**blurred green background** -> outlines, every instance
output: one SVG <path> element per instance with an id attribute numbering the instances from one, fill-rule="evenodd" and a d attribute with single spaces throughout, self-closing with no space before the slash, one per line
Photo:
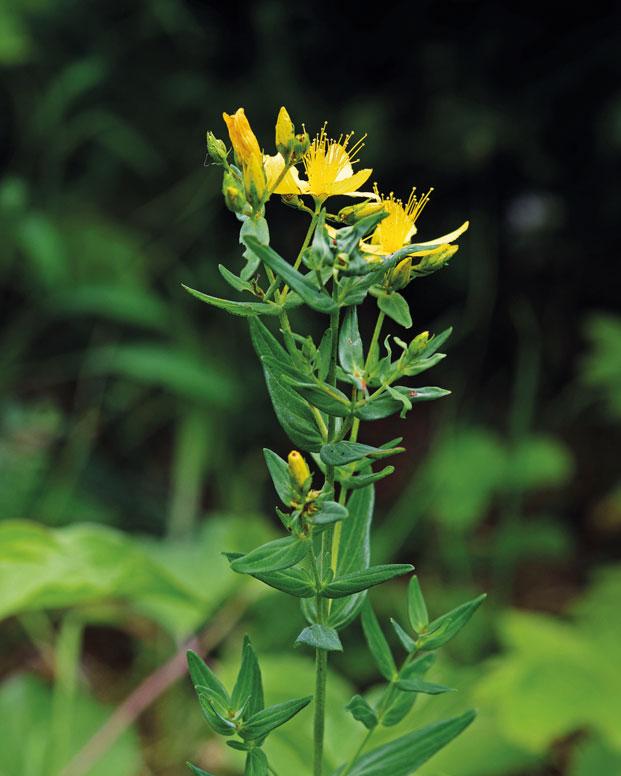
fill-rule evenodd
<path id="1" fill-rule="evenodd" d="M 305 693 L 313 681 L 310 655 L 289 648 L 302 622 L 296 603 L 229 572 L 220 550 L 246 550 L 277 530 L 261 446 L 287 453 L 287 442 L 276 424 L 244 323 L 199 304 L 181 291 L 180 282 L 221 295 L 225 289 L 216 264 L 241 267 L 234 220 L 220 201 L 218 169 L 204 166 L 204 130 L 225 136 L 220 112 L 244 105 L 262 144 L 271 149 L 274 118 L 281 103 L 313 133 L 328 119 L 331 131 L 369 132 L 363 159 L 385 191 L 436 190 L 418 226 L 422 240 L 472 220 L 450 269 L 408 287 L 417 330 L 456 326 L 446 359 L 433 378 L 454 392 L 444 403 L 419 405 L 405 423 L 390 419 L 367 433 L 370 444 L 403 433 L 408 450 L 394 476 L 379 485 L 373 560 L 413 561 L 436 613 L 484 589 L 491 597 L 439 664 L 436 676 L 461 692 L 417 704 L 404 727 L 476 705 L 477 725 L 419 771 L 426 776 L 611 776 L 621 773 L 621 677 L 618 673 L 621 581 L 621 314 L 614 244 L 621 205 L 621 29 L 615 3 L 591 3 L 547 19 L 542 4 L 471 2 L 381 3 L 372 11 L 344 3 L 259 1 L 248 6 L 188 0 L 145 0 L 120 5 L 97 0 L 0 0 L 0 673 L 0 775 L 5 776 L 177 776 L 188 758 L 223 775 L 239 773 L 239 755 L 209 737 L 177 653 L 193 635 L 225 677 L 231 675 L 244 632 L 250 632 L 263 658 L 268 701 Z M 357 625 L 344 634 L 346 653 L 333 661 L 328 759 L 335 764 L 360 733 L 343 708 L 352 693 L 377 681 Z M 272 738 L 270 761 L 289 776 L 307 767 L 309 711 Z M 300 243 L 304 218 L 274 202 L 270 207 L 274 243 L 285 255 Z M 395 581 L 372 596 L 384 619 L 404 608 L 404 585 Z"/>

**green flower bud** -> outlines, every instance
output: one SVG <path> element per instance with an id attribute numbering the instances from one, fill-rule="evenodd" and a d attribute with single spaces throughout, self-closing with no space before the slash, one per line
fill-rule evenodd
<path id="1" fill-rule="evenodd" d="M 207 149 L 210 157 L 217 164 L 223 165 L 226 161 L 228 153 L 225 143 L 219 139 L 209 130 L 206 134 Z"/>
<path id="2" fill-rule="evenodd" d="M 387 282 L 390 290 L 397 291 L 406 287 L 410 281 L 411 277 L 412 261 L 411 257 L 407 257 L 398 263 L 388 274 Z"/>
<path id="3" fill-rule="evenodd" d="M 368 216 L 377 214 L 384 210 L 382 203 L 370 201 L 364 202 L 342 208 L 338 214 L 339 220 L 349 225 L 352 225 L 364 218 Z"/>
<path id="4" fill-rule="evenodd" d="M 304 132 L 297 134 L 294 139 L 293 146 L 293 153 L 296 158 L 300 158 L 306 154 L 310 147 L 310 139 L 308 133 L 304 131 Z"/>
<path id="5" fill-rule="evenodd" d="M 428 344 L 429 340 L 429 331 L 423 331 L 414 338 L 410 343 L 407 350 L 407 355 L 411 357 L 415 357 L 424 351 Z"/>
<path id="6" fill-rule="evenodd" d="M 240 181 L 230 172 L 226 172 L 223 178 L 222 192 L 224 197 L 225 203 L 229 210 L 235 213 L 245 213 L 250 209 L 245 196 L 244 189 Z"/>

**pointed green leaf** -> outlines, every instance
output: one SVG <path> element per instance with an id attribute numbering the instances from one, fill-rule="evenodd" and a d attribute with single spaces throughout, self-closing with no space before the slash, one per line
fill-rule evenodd
<path id="1" fill-rule="evenodd" d="M 320 451 L 321 460 L 328 465 L 341 466 L 367 458 L 374 459 L 379 459 L 404 452 L 405 448 L 401 447 L 383 448 L 375 447 L 361 443 L 348 441 L 344 440 L 339 442 L 323 445 Z"/>
<path id="2" fill-rule="evenodd" d="M 420 693 L 434 695 L 443 694 L 449 692 L 454 692 L 454 689 L 443 685 L 427 682 L 419 678 L 413 678 L 411 679 L 401 679 L 397 681 L 396 686 L 400 689 L 407 692 Z"/>
<path id="3" fill-rule="evenodd" d="M 382 583 L 413 570 L 413 566 L 409 564 L 387 564 L 385 565 L 372 566 L 367 569 L 341 576 L 331 581 L 322 591 L 323 596 L 334 599 L 348 596 Z"/>
<path id="4" fill-rule="evenodd" d="M 430 623 L 425 633 L 420 634 L 416 644 L 418 649 L 425 650 L 435 650 L 447 643 L 464 627 L 476 610 L 486 598 L 486 594 L 482 594 L 476 598 L 454 609 Z"/>
<path id="5" fill-rule="evenodd" d="M 240 736 L 246 740 L 261 740 L 274 729 L 284 724 L 309 704 L 313 697 L 311 696 L 294 699 L 268 707 L 258 712 L 244 722 L 240 730 Z"/>
<path id="6" fill-rule="evenodd" d="M 338 476 L 339 482 L 345 487 L 350 490 L 354 490 L 366 487 L 394 473 L 395 467 L 391 465 L 388 465 L 378 472 L 373 472 L 368 474 L 364 474 L 348 477 Z"/>
<path id="7" fill-rule="evenodd" d="M 267 448 L 264 448 L 263 451 L 267 467 L 276 491 L 283 504 L 289 507 L 294 497 L 289 470 L 287 462 L 275 453 Z"/>
<path id="8" fill-rule="evenodd" d="M 368 421 L 382 419 L 402 410 L 403 403 L 388 394 L 384 393 L 369 402 L 359 402 L 354 411 L 354 415 L 363 420 Z M 434 400 L 449 395 L 450 391 L 437 387 L 410 388 L 405 386 L 394 386 L 393 390 L 403 394 L 412 404 L 422 401 Z"/>
<path id="9" fill-rule="evenodd" d="M 196 766 L 191 763 L 187 762 L 186 765 L 192 772 L 196 776 L 214 776 L 213 774 L 202 769 Z"/>
<path id="10" fill-rule="evenodd" d="M 395 687 L 391 695 L 389 704 L 382 714 L 381 722 L 382 726 L 387 727 L 393 726 L 402 721 L 412 708 L 418 696 L 414 693 L 406 692 Z M 423 677 L 435 661 L 435 654 L 427 654 L 405 665 L 401 670 L 399 674 L 399 679 L 404 680 Z"/>
<path id="11" fill-rule="evenodd" d="M 255 254 L 293 289 L 294 289 L 309 307 L 322 313 L 330 313 L 336 309 L 336 305 L 329 295 L 315 286 L 296 270 L 283 258 L 270 247 L 262 244 L 254 236 L 248 236 L 245 241 Z"/>
<path id="12" fill-rule="evenodd" d="M 255 574 L 278 571 L 295 565 L 305 557 L 310 546 L 307 541 L 294 536 L 287 536 L 267 543 L 236 559 L 231 562 L 231 568 L 238 573 Z"/>
<path id="13" fill-rule="evenodd" d="M 407 329 L 411 328 L 412 324 L 412 320 L 408 304 L 404 297 L 396 291 L 391 293 L 379 295 L 377 299 L 377 303 L 380 310 L 397 323 Z"/>
<path id="14" fill-rule="evenodd" d="M 344 651 L 340 639 L 336 630 L 328 626 L 315 623 L 305 628 L 298 636 L 295 642 L 295 646 L 304 645 L 314 648 L 329 651 Z"/>
<path id="15" fill-rule="evenodd" d="M 361 373 L 363 368 L 364 358 L 362 342 L 358 326 L 357 310 L 356 307 L 350 307 L 345 314 L 341 327 L 338 346 L 339 360 L 341 367 L 349 374 Z"/>
<path id="16" fill-rule="evenodd" d="M 268 765 L 268 761 L 266 756 L 262 749 L 256 747 L 249 750 L 246 757 L 244 776 L 268 776 L 269 772 Z"/>
<path id="17" fill-rule="evenodd" d="M 221 682 L 203 660 L 193 650 L 188 650 L 186 655 L 190 674 L 195 689 L 199 687 L 203 687 L 208 688 L 213 695 L 220 703 L 223 709 L 230 707 L 230 699 L 228 693 Z"/>
<path id="18" fill-rule="evenodd" d="M 258 315 L 279 315 L 282 311 L 282 306 L 271 302 L 246 302 L 223 299 L 203 293 L 182 283 L 182 287 L 193 296 L 206 303 L 235 315 L 243 317 L 254 317 Z"/>
<path id="19" fill-rule="evenodd" d="M 472 710 L 457 717 L 431 724 L 377 748 L 360 758 L 348 772 L 348 776 L 409 776 L 471 724 L 476 714 Z M 336 776 L 344 769 L 339 769 L 334 776 Z"/>
<path id="20" fill-rule="evenodd" d="M 307 572 L 300 568 L 291 567 L 279 571 L 251 574 L 251 576 L 269 586 L 281 591 L 300 598 L 308 598 L 315 596 L 316 592 L 315 588 Z M 243 557 L 242 553 L 225 553 L 226 557 L 231 561 Z"/>
<path id="21" fill-rule="evenodd" d="M 361 695 L 354 695 L 345 708 L 350 712 L 353 718 L 361 722 L 369 731 L 376 727 L 378 723 L 378 719 L 374 709 L 370 705 Z"/>
<path id="22" fill-rule="evenodd" d="M 369 649 L 381 673 L 388 681 L 392 681 L 396 678 L 398 674 L 392 653 L 369 601 L 367 599 L 362 608 L 362 626 Z"/>
<path id="23" fill-rule="evenodd" d="M 219 263 L 218 270 L 223 278 L 231 287 L 240 292 L 245 292 L 254 293 L 254 288 L 252 284 L 246 280 L 244 280 L 230 271 L 223 265 Z"/>
<path id="24" fill-rule="evenodd" d="M 246 704 L 243 717 L 248 718 L 264 707 L 264 700 L 261 674 L 257 658 L 249 638 L 245 635 L 242 650 L 242 661 L 235 685 L 231 697 L 232 707 L 238 711 Z"/>
<path id="25" fill-rule="evenodd" d="M 417 576 L 415 574 L 410 581 L 408 589 L 408 614 L 411 626 L 419 634 L 428 626 L 429 620 L 427 608 Z"/>
<path id="26" fill-rule="evenodd" d="M 391 618 L 391 623 L 402 645 L 408 654 L 415 651 L 416 645 L 414 640 L 402 627 L 394 618 Z"/>
<path id="27" fill-rule="evenodd" d="M 346 519 L 348 515 L 347 508 L 337 502 L 328 500 L 320 503 L 318 511 L 312 514 L 311 517 L 313 524 L 318 525 L 328 525 Z"/>

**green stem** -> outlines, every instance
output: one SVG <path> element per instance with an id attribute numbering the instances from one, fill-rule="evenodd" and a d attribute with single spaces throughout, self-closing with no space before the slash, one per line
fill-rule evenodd
<path id="1" fill-rule="evenodd" d="M 326 694 L 327 672 L 327 651 L 320 649 L 316 649 L 316 676 L 314 701 L 315 705 L 314 726 L 314 776 L 322 776 L 323 764 L 323 748 L 325 724 L 325 710 Z"/>
<path id="2" fill-rule="evenodd" d="M 302 244 L 293 266 L 294 269 L 298 269 L 302 260 L 304 252 L 307 248 L 313 235 L 321 209 L 317 208 L 314 212 Z M 262 300 L 267 302 L 276 291 L 280 283 L 280 277 L 273 278 Z M 285 285 L 281 293 L 281 300 L 283 303 L 288 291 L 288 286 Z"/>

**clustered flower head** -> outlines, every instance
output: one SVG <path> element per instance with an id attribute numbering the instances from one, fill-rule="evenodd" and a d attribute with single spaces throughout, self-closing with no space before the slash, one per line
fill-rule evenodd
<path id="1" fill-rule="evenodd" d="M 276 154 L 270 155 L 263 152 L 242 107 L 233 114 L 223 114 L 232 146 L 235 166 L 229 165 L 225 146 L 208 132 L 208 151 L 213 160 L 225 167 L 223 193 L 229 209 L 246 216 L 260 213 L 271 195 L 280 195 L 290 204 L 304 208 L 302 197 L 311 197 L 317 207 L 333 196 L 360 197 L 366 199 L 363 203 L 343 208 L 336 217 L 343 223 L 353 223 L 368 214 L 382 210 L 387 214 L 370 235 L 361 242 L 360 249 L 370 262 L 381 260 L 410 244 L 417 231 L 417 221 L 429 201 L 432 189 L 421 195 L 413 188 L 406 202 L 393 194 L 383 195 L 375 183 L 372 191 L 360 191 L 373 172 L 370 168 L 354 170 L 366 136 L 354 140 L 354 133 L 340 135 L 337 139 L 329 138 L 325 123 L 311 142 L 304 126 L 299 134 L 285 107 L 280 108 L 275 127 Z M 438 253 L 468 229 L 467 221 L 452 232 L 416 245 L 416 257 Z"/>

